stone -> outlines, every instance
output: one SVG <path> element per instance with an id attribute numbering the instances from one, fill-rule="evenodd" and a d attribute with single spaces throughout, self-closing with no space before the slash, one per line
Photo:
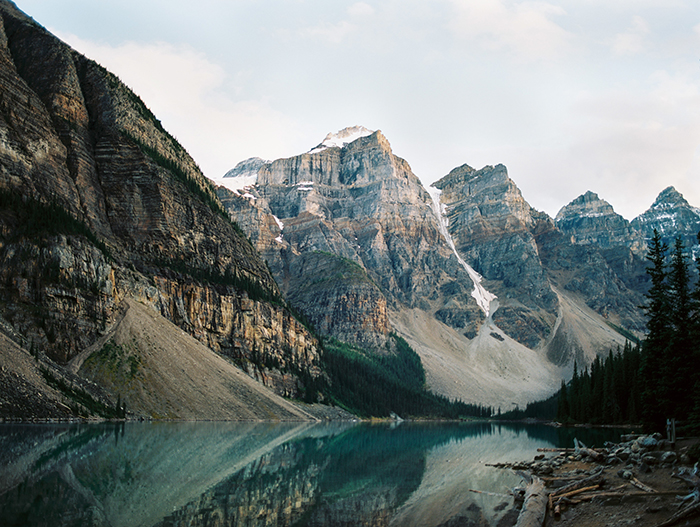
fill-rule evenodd
<path id="1" fill-rule="evenodd" d="M 676 453 L 672 451 L 669 451 L 664 453 L 661 457 L 661 462 L 664 463 L 669 463 L 671 464 L 677 461 L 678 457 Z"/>

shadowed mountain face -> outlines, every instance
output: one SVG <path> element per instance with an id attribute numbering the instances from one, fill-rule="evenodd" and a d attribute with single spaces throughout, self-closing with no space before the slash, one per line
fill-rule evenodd
<path id="1" fill-rule="evenodd" d="M 279 391 L 294 395 L 303 385 L 289 387 L 280 371 L 318 375 L 318 343 L 284 307 L 277 285 L 259 255 L 223 209 L 212 186 L 189 155 L 161 125 L 144 103 L 112 74 L 64 44 L 5 0 L 0 3 L 0 325 L 3 332 L 26 350 L 64 364 L 95 343 L 116 319 L 123 299 L 133 299 L 150 307 L 210 348 L 229 357 Z"/>

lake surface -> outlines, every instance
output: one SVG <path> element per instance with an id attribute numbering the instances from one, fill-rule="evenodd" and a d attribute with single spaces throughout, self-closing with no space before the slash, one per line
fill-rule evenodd
<path id="1" fill-rule="evenodd" d="M 0 425 L 0 526 L 14 526 L 272 526 L 378 525 L 397 526 L 513 525 L 512 501 L 507 490 L 520 484 L 520 478 L 511 471 L 487 467 L 486 463 L 532 459 L 538 447 L 573 446 L 574 435 L 590 446 L 600 445 L 606 440 L 618 440 L 619 430 L 558 429 L 540 425 L 500 425 L 489 423 L 402 423 L 398 424 L 308 423 L 153 423 L 48 425 Z"/>

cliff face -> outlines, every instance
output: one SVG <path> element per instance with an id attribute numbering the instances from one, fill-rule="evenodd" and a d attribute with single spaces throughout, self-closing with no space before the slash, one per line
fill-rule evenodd
<path id="1" fill-rule="evenodd" d="M 265 258 L 288 300 L 306 314 L 321 333 L 368 348 L 381 349 L 389 331 L 398 331 L 421 356 L 430 388 L 447 396 L 509 407 L 513 401 L 528 402 L 552 392 L 575 359 L 585 364 L 597 354 L 625 341 L 607 323 L 640 329 L 630 310 L 635 301 L 602 248 L 574 245 L 546 214 L 534 210 L 524 199 L 503 165 L 476 170 L 464 164 L 433 185 L 433 197 L 424 189 L 404 160 L 394 156 L 382 133 L 355 128 L 329 135 L 323 143 L 304 155 L 268 162 L 252 159 L 231 170 L 232 181 L 217 189 L 219 197 Z"/>
<path id="2" fill-rule="evenodd" d="M 65 363 L 96 340 L 114 319 L 116 306 L 125 298 L 134 298 L 150 306 L 213 349 L 233 358 L 246 369 L 263 374 L 281 368 L 318 374 L 318 343 L 283 306 L 277 285 L 252 245 L 228 218 L 211 185 L 185 150 L 165 131 L 143 102 L 113 75 L 58 40 L 5 0 L 0 3 L 0 263 L 0 317 L 14 332 L 14 338 L 28 350 L 32 345 L 53 360 Z M 276 386 L 288 394 L 288 387 Z"/>
<path id="3" fill-rule="evenodd" d="M 510 336 L 530 348 L 544 347 L 550 361 L 560 365 L 570 364 L 574 358 L 587 363 L 597 347 L 606 347 L 604 338 L 572 329 L 581 323 L 566 319 L 572 316 L 570 301 L 562 302 L 561 294 L 572 294 L 610 323 L 640 333 L 644 332 L 645 320 L 638 306 L 642 304 L 646 279 L 644 262 L 632 249 L 640 251 L 644 246 L 642 237 L 605 202 L 592 193 L 582 196 L 560 211 L 555 222 L 528 205 L 502 165 L 475 170 L 465 165 L 456 169 L 434 185 L 442 190 L 441 197 L 455 245 L 468 263 L 484 276 L 486 287 L 498 297 L 499 307 L 493 315 L 493 321 Z"/>
<path id="4" fill-rule="evenodd" d="M 380 131 L 366 134 L 342 146 L 320 146 L 309 153 L 264 164 L 257 171 L 257 184 L 238 193 L 219 187 L 219 196 L 268 262 L 280 286 L 291 301 L 303 311 L 320 331 L 346 341 L 377 348 L 384 344 L 391 329 L 388 311 L 404 308 L 416 308 L 438 313 L 451 325 L 473 333 L 484 318 L 470 294 L 473 284 L 440 233 L 438 222 L 431 208 L 431 198 L 404 160 L 393 155 L 389 143 Z M 454 314 L 446 303 L 452 301 Z"/>
<path id="5" fill-rule="evenodd" d="M 518 188 L 509 177 L 503 165 L 483 167 L 480 171 L 463 164 L 433 185 L 442 191 L 440 199 L 445 209 L 449 229 L 457 249 L 467 263 L 484 277 L 486 288 L 498 297 L 499 306 L 493 315 L 494 322 L 517 341 L 531 348 L 537 347 L 551 334 L 557 319 L 558 300 L 549 284 L 547 275 L 540 258 L 536 238 L 537 233 L 554 230 L 554 226 L 549 218 L 531 208 L 523 198 Z"/>
<path id="6" fill-rule="evenodd" d="M 571 236 L 572 243 L 583 245 L 594 245 L 604 249 L 621 246 L 629 247 L 635 254 L 643 255 L 646 250 L 646 246 L 643 238 L 637 230 L 632 227 L 628 221 L 614 211 L 613 207 L 607 202 L 599 198 L 597 194 L 589 191 L 574 200 L 559 211 L 555 219 L 556 226 L 565 234 Z"/>
<path id="7" fill-rule="evenodd" d="M 695 256 L 700 255 L 700 242 L 697 237 L 700 227 L 700 208 L 691 206 L 679 192 L 673 187 L 668 187 L 661 192 L 648 210 L 631 221 L 631 226 L 641 234 L 647 242 L 653 237 L 653 232 L 655 228 L 661 236 L 662 241 L 672 248 L 677 236 L 681 237 L 685 247 L 690 249 Z"/>

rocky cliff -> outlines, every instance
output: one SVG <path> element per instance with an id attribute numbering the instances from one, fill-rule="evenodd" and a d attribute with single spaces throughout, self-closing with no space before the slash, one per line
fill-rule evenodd
<path id="1" fill-rule="evenodd" d="M 534 349 L 550 335 L 556 322 L 558 304 L 556 296 L 549 286 L 547 275 L 540 259 L 535 234 L 555 228 L 550 219 L 529 206 L 514 183 L 508 176 L 506 168 L 502 165 L 484 167 L 480 171 L 463 164 L 433 185 L 441 191 L 440 199 L 445 208 L 450 232 L 457 249 L 467 263 L 484 277 L 486 287 L 498 297 L 499 306 L 493 315 L 494 322 L 517 341 Z"/>
<path id="2" fill-rule="evenodd" d="M 392 153 L 389 143 L 381 133 L 358 129 L 331 136 L 308 153 L 264 164 L 257 170 L 257 184 L 239 192 L 219 187 L 219 196 L 267 261 L 280 286 L 289 299 L 307 315 L 315 326 L 325 333 L 346 341 L 376 348 L 383 347 L 391 330 L 388 312 L 404 307 L 421 309 L 435 313 L 449 324 L 468 332 L 475 332 L 484 317 L 470 294 L 473 284 L 442 236 L 431 206 L 432 200 L 406 162 Z"/>
<path id="3" fill-rule="evenodd" d="M 660 233 L 663 242 L 672 247 L 677 236 L 681 237 L 685 247 L 690 249 L 695 256 L 700 256 L 700 245 L 697 236 L 700 231 L 700 208 L 690 205 L 681 194 L 673 187 L 668 187 L 661 192 L 649 209 L 631 221 L 631 226 L 639 232 L 647 242 L 652 238 L 655 229 Z"/>
<path id="4" fill-rule="evenodd" d="M 629 247 L 635 254 L 643 255 L 646 250 L 645 238 L 624 218 L 615 212 L 612 206 L 606 201 L 599 198 L 597 194 L 588 191 L 561 209 L 556 216 L 555 221 L 557 228 L 571 238 L 572 243 L 582 245 L 593 245 L 605 249 L 621 246 Z"/>
<path id="5" fill-rule="evenodd" d="M 0 280 L 1 321 L 18 344 L 63 364 L 94 343 L 116 318 L 117 307 L 128 297 L 146 304 L 214 350 L 228 356 L 250 372 L 268 380 L 277 390 L 293 395 L 304 387 L 300 374 L 318 376 L 319 344 L 285 307 L 276 283 L 254 248 L 226 214 L 211 185 L 189 155 L 161 125 L 142 101 L 111 73 L 68 47 L 6 0 L 0 3 Z M 295 373 L 298 386 L 275 386 L 273 371 Z"/>
<path id="6" fill-rule="evenodd" d="M 430 389 L 447 396 L 508 407 L 544 396 L 556 389 L 565 370 L 578 357 L 582 363 L 593 359 L 596 353 L 625 341 L 581 300 L 574 299 L 564 286 L 557 287 L 540 253 L 540 240 L 549 233 L 558 233 L 560 243 L 567 242 L 549 217 L 530 208 L 502 165 L 477 171 L 467 166 L 457 168 L 435 185 L 433 197 L 425 190 L 406 162 L 393 154 L 385 136 L 356 126 L 328 136 L 317 148 L 296 157 L 268 162 L 248 160 L 233 170 L 226 186 L 216 189 L 221 200 L 266 259 L 285 296 L 309 317 L 320 333 L 380 352 L 390 330 L 401 334 L 421 356 Z"/>

